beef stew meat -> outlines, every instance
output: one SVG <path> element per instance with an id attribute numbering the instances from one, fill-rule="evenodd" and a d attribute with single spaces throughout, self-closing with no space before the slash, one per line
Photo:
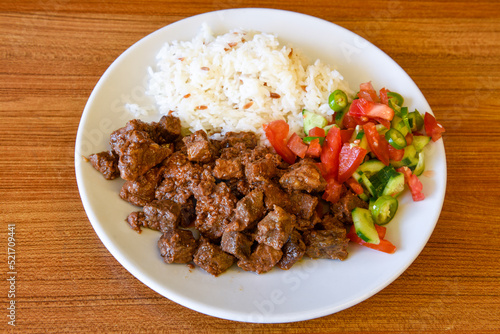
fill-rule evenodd
<path id="1" fill-rule="evenodd" d="M 122 199 L 143 209 L 131 212 L 125 220 L 138 233 L 145 227 L 162 233 L 158 241 L 159 252 L 165 263 L 193 263 L 214 276 L 220 275 L 235 263 L 243 270 L 262 274 L 276 267 L 287 270 L 306 256 L 310 258 L 346 259 L 348 239 L 345 234 L 352 223 L 351 210 L 355 207 L 367 207 L 367 203 L 345 188 L 341 200 L 334 204 L 328 203 L 321 199 L 327 183 L 312 159 L 304 159 L 290 166 L 268 147 L 258 145 L 259 140 L 256 134 L 249 132 L 228 132 L 219 140 L 211 139 L 202 129 L 183 138 L 179 118 L 164 115 L 159 122 L 146 123 L 140 120 L 133 120 L 110 135 L 110 150 L 88 156 L 91 165 L 109 180 L 120 178 L 125 181 L 119 194 Z"/>

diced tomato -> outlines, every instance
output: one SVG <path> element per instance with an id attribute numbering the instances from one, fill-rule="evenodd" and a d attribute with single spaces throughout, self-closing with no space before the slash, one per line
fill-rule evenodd
<path id="1" fill-rule="evenodd" d="M 325 130 L 323 128 L 315 127 L 310 130 L 308 135 L 312 137 L 325 137 Z"/>
<path id="2" fill-rule="evenodd" d="M 412 199 L 415 201 L 420 201 L 425 199 L 425 195 L 422 193 L 423 187 L 422 183 L 421 182 L 415 174 L 412 174 L 411 170 L 406 166 L 404 166 L 397 169 L 396 170 L 396 171 L 404 174 L 405 179 L 405 183 L 408 184 L 410 191 L 412 195 Z"/>
<path id="3" fill-rule="evenodd" d="M 381 119 L 389 121 L 393 120 L 394 114 L 394 110 L 387 105 L 370 101 L 363 98 L 360 98 L 352 101 L 348 114 L 354 117 L 363 117 L 363 116 L 376 119 Z"/>
<path id="4" fill-rule="evenodd" d="M 442 133 L 446 131 L 445 130 L 444 128 L 441 124 L 437 122 L 434 116 L 427 112 L 426 112 L 424 116 L 424 122 L 425 130 L 427 135 L 432 137 L 432 139 L 435 143 L 438 139 L 442 137 Z"/>
<path id="5" fill-rule="evenodd" d="M 326 179 L 327 183 L 326 189 L 325 190 L 322 196 L 323 199 L 332 203 L 336 203 L 340 200 L 342 193 L 343 189 L 343 185 L 337 181 L 336 180 L 335 178 L 331 177 Z"/>
<path id="6" fill-rule="evenodd" d="M 329 131 L 325 139 L 320 157 L 320 159 L 326 172 L 326 174 L 336 179 L 337 179 L 338 175 L 339 161 L 339 156 L 342 146 L 342 142 L 340 133 L 340 129 L 336 127 L 332 127 Z"/>
<path id="7" fill-rule="evenodd" d="M 342 143 L 348 143 L 350 140 L 354 131 L 354 129 L 348 129 L 344 130 L 340 130 L 341 137 Z"/>
<path id="8" fill-rule="evenodd" d="M 289 139 L 287 143 L 287 147 L 295 154 L 301 158 L 304 158 L 308 149 L 308 145 L 304 143 L 300 137 L 295 133 L 293 133 Z"/>
<path id="9" fill-rule="evenodd" d="M 285 121 L 281 120 L 277 120 L 263 125 L 264 130 L 267 138 L 273 147 L 276 151 L 283 159 L 286 163 L 292 164 L 295 162 L 296 156 L 287 146 L 287 139 L 289 130 L 289 126 Z"/>
<path id="10" fill-rule="evenodd" d="M 374 124 L 370 122 L 364 125 L 363 127 L 369 146 L 371 150 L 376 156 L 379 160 L 387 166 L 389 165 L 389 144 L 385 138 L 385 137 L 379 135 L 376 129 Z"/>
<path id="11" fill-rule="evenodd" d="M 355 118 L 346 113 L 344 116 L 343 121 L 342 127 L 346 129 L 354 129 L 358 123 Z"/>
<path id="12" fill-rule="evenodd" d="M 366 83 L 364 83 L 360 84 L 360 90 L 357 94 L 359 98 L 362 98 L 372 102 L 379 102 L 379 99 L 377 94 L 370 81 Z"/>
<path id="13" fill-rule="evenodd" d="M 400 161 L 403 159 L 404 155 L 404 149 L 397 149 L 392 146 L 393 145 L 388 145 L 389 155 L 389 159 L 395 161 Z"/>
<path id="14" fill-rule="evenodd" d="M 364 192 L 363 187 L 358 183 L 360 182 L 356 181 L 351 175 L 345 182 L 357 195 L 361 194 Z"/>
<path id="15" fill-rule="evenodd" d="M 376 224 L 374 224 L 376 230 L 379 237 L 380 238 L 385 238 L 387 228 L 385 226 L 381 226 Z"/>
<path id="16" fill-rule="evenodd" d="M 380 118 L 374 118 L 374 120 L 375 120 L 384 126 L 385 128 L 390 129 L 391 127 L 391 122 L 388 120 L 387 120 Z"/>
<path id="17" fill-rule="evenodd" d="M 358 236 L 357 235 L 355 231 L 354 225 L 352 225 L 350 230 L 347 236 L 351 241 L 361 245 L 369 248 L 387 253 L 392 254 L 396 251 L 396 247 L 389 241 L 380 236 L 379 228 L 375 225 L 376 228 L 379 233 L 380 243 L 378 244 L 367 243 Z M 385 229 L 384 231 L 384 238 L 385 236 Z"/>
<path id="18" fill-rule="evenodd" d="M 380 98 L 380 102 L 384 104 L 388 105 L 388 98 L 387 93 L 391 91 L 387 90 L 389 89 L 383 88 L 379 91 Z"/>
<path id="19" fill-rule="evenodd" d="M 413 141 L 413 135 L 410 131 L 405 137 L 407 145 L 411 145 Z"/>
<path id="20" fill-rule="evenodd" d="M 319 158 L 321 154 L 322 148 L 318 138 L 311 140 L 305 155 L 306 157 L 315 158 Z"/>
<path id="21" fill-rule="evenodd" d="M 345 143 L 342 147 L 339 157 L 338 182 L 342 183 L 349 179 L 363 161 L 368 151 L 358 146 L 352 146 L 348 143 Z"/>

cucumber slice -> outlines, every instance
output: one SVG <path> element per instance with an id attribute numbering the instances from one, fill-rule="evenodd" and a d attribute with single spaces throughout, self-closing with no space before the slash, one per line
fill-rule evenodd
<path id="1" fill-rule="evenodd" d="M 368 174 L 368 177 L 378 172 L 384 168 L 385 166 L 383 163 L 378 160 L 374 159 L 365 162 L 358 167 L 358 170 L 362 171 L 363 173 Z"/>
<path id="2" fill-rule="evenodd" d="M 419 176 L 423 173 L 425 169 L 424 152 L 419 152 L 418 155 L 418 162 L 415 168 L 413 173 L 417 176 Z"/>
<path id="3" fill-rule="evenodd" d="M 370 177 L 369 180 L 374 188 L 375 197 L 382 195 L 385 188 L 387 184 L 390 180 L 393 177 L 398 175 L 399 173 L 395 171 L 395 169 L 391 166 L 387 166 L 375 174 Z"/>
<path id="4" fill-rule="evenodd" d="M 315 127 L 323 128 L 324 127 L 328 124 L 328 122 L 325 117 L 322 116 L 309 111 L 307 109 L 303 109 L 302 113 L 303 117 L 304 129 L 305 134 L 308 135 L 310 130 Z"/>
<path id="5" fill-rule="evenodd" d="M 356 233 L 360 238 L 366 242 L 376 244 L 380 244 L 380 239 L 376 229 L 375 230 L 374 221 L 372 215 L 370 211 L 366 209 L 357 207 L 357 208 L 353 209 L 351 213 L 353 218 L 354 226 Z"/>
<path id="6" fill-rule="evenodd" d="M 424 136 L 414 136 L 413 139 L 412 145 L 415 147 L 416 151 L 417 152 L 421 152 L 426 145 L 430 142 L 431 138 L 432 137 Z"/>
<path id="7" fill-rule="evenodd" d="M 382 193 L 383 196 L 396 196 L 401 193 L 404 189 L 405 183 L 404 174 L 402 173 L 397 173 L 397 175 L 392 176 L 387 183 Z"/>
<path id="8" fill-rule="evenodd" d="M 399 131 L 404 136 L 406 136 L 407 135 L 409 131 L 408 128 L 402 118 L 396 115 L 395 115 L 392 121 L 391 122 L 391 128 L 393 128 Z"/>
<path id="9" fill-rule="evenodd" d="M 363 184 L 370 194 L 371 196 L 375 197 L 377 196 L 377 192 L 376 189 L 370 181 L 366 174 L 362 173 L 361 174 L 361 182 L 359 183 Z"/>
<path id="10" fill-rule="evenodd" d="M 395 168 L 398 168 L 403 166 L 407 166 L 411 168 L 415 168 L 418 162 L 417 152 L 413 144 L 409 145 L 404 148 L 404 153 L 403 157 L 401 161 L 397 161 L 391 160 L 389 164 Z"/>

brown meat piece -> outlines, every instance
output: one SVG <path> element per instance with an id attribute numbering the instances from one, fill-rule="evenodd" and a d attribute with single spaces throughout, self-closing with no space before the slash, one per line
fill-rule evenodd
<path id="1" fill-rule="evenodd" d="M 118 157 L 111 151 L 105 151 L 95 154 L 91 154 L 88 158 L 94 168 L 103 174 L 104 178 L 108 180 L 112 180 L 120 176 L 120 172 L 118 168 Z"/>
<path id="2" fill-rule="evenodd" d="M 261 274 L 270 271 L 280 260 L 283 254 L 282 251 L 274 248 L 265 244 L 259 244 L 251 255 L 248 259 L 241 259 L 236 263 L 240 268 L 246 271 L 252 271 Z"/>
<path id="3" fill-rule="evenodd" d="M 131 181 L 135 180 L 140 176 L 144 174 L 153 167 L 160 163 L 173 152 L 173 145 L 169 144 L 159 145 L 152 140 L 146 132 L 135 130 L 125 133 L 126 139 L 122 145 L 114 148 L 115 153 L 119 156 L 118 165 L 121 178 Z"/>
<path id="4" fill-rule="evenodd" d="M 120 197 L 125 200 L 135 205 L 139 206 L 143 206 L 147 204 L 155 199 L 155 190 L 161 179 L 162 175 L 162 167 L 156 167 L 151 169 L 144 175 L 140 176 L 137 180 L 133 181 L 126 181 L 122 187 L 120 193 Z"/>
<path id="5" fill-rule="evenodd" d="M 215 167 L 213 170 L 213 176 L 219 179 L 226 180 L 237 178 L 241 179 L 243 176 L 243 166 L 240 158 L 224 159 L 220 158 L 215 161 Z"/>
<path id="6" fill-rule="evenodd" d="M 165 143 L 172 143 L 176 141 L 180 137 L 181 133 L 181 123 L 179 118 L 169 115 L 167 115 L 162 117 L 156 125 L 156 139 L 155 141 L 160 144 Z"/>
<path id="7" fill-rule="evenodd" d="M 348 254 L 347 247 L 349 240 L 346 236 L 346 228 L 333 225 L 327 230 L 311 230 L 307 231 L 303 234 L 303 238 L 306 245 L 306 254 L 311 258 L 320 258 L 346 260 Z"/>
<path id="8" fill-rule="evenodd" d="M 285 244 L 282 249 L 283 255 L 279 262 L 278 262 L 277 266 L 284 270 L 288 270 L 298 261 L 304 256 L 306 250 L 306 246 L 302 239 L 301 235 L 298 231 L 294 230 Z"/>
<path id="9" fill-rule="evenodd" d="M 111 132 L 110 141 L 111 150 L 118 155 L 124 145 L 125 147 L 128 140 L 129 140 L 129 136 L 132 131 L 138 131 L 142 132 L 152 140 L 151 136 L 154 131 L 154 126 L 148 123 L 142 121 L 138 119 L 133 119 L 128 122 L 124 127 L 120 128 L 112 133 Z"/>
<path id="10" fill-rule="evenodd" d="M 162 200 L 156 200 L 149 203 L 143 208 L 144 212 L 147 222 L 157 222 L 159 225 L 159 230 L 163 232 L 177 227 L 179 223 L 181 215 L 181 206 L 177 203 L 167 199 Z"/>
<path id="11" fill-rule="evenodd" d="M 227 132 L 221 142 L 223 148 L 236 146 L 241 147 L 252 149 L 258 144 L 258 139 L 255 133 L 251 132 Z"/>
<path id="12" fill-rule="evenodd" d="M 275 159 L 267 159 L 263 158 L 265 159 L 260 159 L 256 161 L 247 163 L 245 166 L 245 175 L 249 183 L 256 183 L 264 181 L 270 180 L 277 175 L 277 165 Z"/>
<path id="13" fill-rule="evenodd" d="M 313 196 L 306 193 L 294 191 L 289 194 L 290 200 L 292 204 L 290 210 L 294 214 L 301 218 L 310 219 L 314 214 L 319 201 L 318 197 Z"/>
<path id="14" fill-rule="evenodd" d="M 131 228 L 139 233 L 141 233 L 141 227 L 147 227 L 147 224 L 144 212 L 140 211 L 136 211 L 129 214 L 126 220 L 127 222 L 131 227 Z"/>
<path id="15" fill-rule="evenodd" d="M 193 261 L 193 256 L 197 249 L 197 242 L 191 231 L 178 229 L 167 229 L 163 234 L 158 241 L 158 245 L 161 255 L 166 263 L 187 263 Z"/>
<path id="16" fill-rule="evenodd" d="M 212 240 L 216 240 L 221 237 L 227 225 L 232 218 L 233 209 L 235 208 L 237 200 L 235 196 L 230 191 L 229 187 L 223 182 L 217 184 L 212 194 L 198 198 L 196 204 L 196 215 L 195 226 L 200 232 L 204 236 Z"/>
<path id="17" fill-rule="evenodd" d="M 239 259 L 246 259 L 250 256 L 251 252 L 251 247 L 253 243 L 252 239 L 247 235 L 243 233 L 239 232 L 231 231 L 226 231 L 223 235 L 221 240 L 221 244 L 222 250 L 233 255 Z"/>
<path id="18" fill-rule="evenodd" d="M 223 251 L 220 246 L 214 244 L 201 236 L 199 246 L 194 255 L 193 259 L 194 263 L 207 272 L 215 276 L 217 276 L 224 272 L 231 267 L 235 260 L 234 256 Z"/>
<path id="19" fill-rule="evenodd" d="M 349 190 L 341 198 L 338 202 L 331 205 L 331 209 L 332 211 L 344 225 L 352 225 L 353 223 L 352 217 L 351 213 L 354 208 L 359 207 L 364 208 L 368 208 L 368 203 L 360 199 L 356 194 Z"/>
<path id="20" fill-rule="evenodd" d="M 302 190 L 308 192 L 317 192 L 324 191 L 326 186 L 326 182 L 319 170 L 314 164 L 314 163 L 308 160 L 302 160 L 301 162 L 296 164 L 291 167 L 289 171 L 282 176 L 279 181 L 280 185 L 284 188 L 290 190 Z"/>
<path id="21" fill-rule="evenodd" d="M 269 212 L 257 225 L 257 230 L 256 241 L 262 244 L 268 245 L 276 249 L 281 249 L 288 239 L 295 225 L 296 218 L 278 206 L 274 206 L 273 211 Z"/>
<path id="22" fill-rule="evenodd" d="M 199 130 L 189 136 L 183 138 L 184 143 L 186 144 L 188 159 L 192 161 L 205 163 L 214 160 L 218 153 L 217 147 L 209 140 L 207 135 L 204 130 Z"/>
<path id="23" fill-rule="evenodd" d="M 253 227 L 255 222 L 259 219 L 262 218 L 266 211 L 264 207 L 263 196 L 263 192 L 258 190 L 254 190 L 237 202 L 233 221 L 227 226 L 226 231 L 242 231 Z"/>
<path id="24" fill-rule="evenodd" d="M 276 183 L 272 182 L 264 182 L 258 186 L 258 189 L 262 190 L 264 194 L 264 201 L 265 205 L 268 210 L 272 210 L 275 204 L 276 205 L 288 211 L 292 207 L 292 203 L 289 195 L 280 188 Z"/>

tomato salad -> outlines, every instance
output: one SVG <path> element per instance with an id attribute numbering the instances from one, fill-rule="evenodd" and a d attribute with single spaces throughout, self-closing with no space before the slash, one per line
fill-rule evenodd
<path id="1" fill-rule="evenodd" d="M 368 209 L 358 208 L 352 209 L 353 223 L 347 235 L 351 241 L 387 253 L 394 253 L 396 248 L 391 242 L 385 239 L 386 225 L 392 220 L 398 208 L 398 196 L 408 186 L 414 201 L 424 200 L 423 187 L 418 177 L 423 173 L 425 168 L 424 147 L 431 141 L 438 141 L 445 130 L 429 112 L 423 116 L 416 110 L 409 112 L 401 95 L 383 88 L 377 93 L 370 82 L 360 84 L 360 89 L 355 98 L 349 102 L 346 94 L 339 89 L 330 94 L 328 104 L 334 112 L 332 121 L 328 122 L 324 116 L 303 109 L 304 135 L 300 136 L 296 133 L 289 134 L 289 125 L 281 119 L 263 125 L 267 138 L 276 151 L 286 162 L 293 164 L 297 158 L 311 158 L 316 160 L 316 164 L 327 182 L 327 186 L 322 196 L 324 200 L 334 203 L 340 200 L 344 184 L 369 204 Z"/>

